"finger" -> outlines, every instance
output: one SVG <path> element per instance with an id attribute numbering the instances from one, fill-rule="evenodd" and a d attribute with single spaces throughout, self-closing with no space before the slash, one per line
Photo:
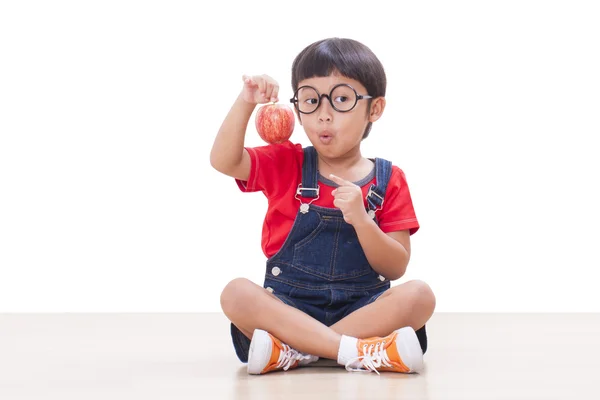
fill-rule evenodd
<path id="1" fill-rule="evenodd" d="M 264 97 L 269 100 L 270 100 L 272 95 L 273 89 L 273 84 L 271 83 L 267 83 L 265 92 L 265 96 Z"/>
<path id="2" fill-rule="evenodd" d="M 270 101 L 272 90 L 272 88 L 274 81 L 271 77 L 265 74 L 261 76 L 264 80 L 265 84 L 264 90 L 262 90 L 263 96 L 262 96 L 265 101 Z"/>
<path id="3" fill-rule="evenodd" d="M 347 197 L 347 195 L 340 195 L 338 194 L 335 198 L 334 196 L 334 201 L 336 201 L 337 200 L 342 202 L 342 204 L 348 204 L 352 202 L 352 198 Z"/>
<path id="4" fill-rule="evenodd" d="M 336 183 L 341 186 L 343 185 L 344 186 L 349 185 L 347 186 L 354 185 L 353 183 L 339 177 L 333 174 L 330 174 L 330 179 L 332 180 Z"/>
<path id="5" fill-rule="evenodd" d="M 278 96 L 279 86 L 280 85 L 276 84 L 273 86 L 273 90 L 271 94 L 270 99 L 273 102 L 277 102 L 279 101 Z"/>
<path id="6" fill-rule="evenodd" d="M 256 82 L 252 79 L 252 77 L 247 75 L 243 75 L 242 79 L 243 79 L 245 85 L 249 86 L 250 87 L 254 87 L 256 86 Z"/>
<path id="7" fill-rule="evenodd" d="M 266 83 L 264 79 L 260 77 L 256 80 L 256 81 L 258 85 L 258 90 L 263 96 L 264 98 L 264 94 L 266 89 Z"/>
<path id="8" fill-rule="evenodd" d="M 337 199 L 348 199 L 349 195 L 349 192 L 340 191 L 341 186 L 340 188 L 336 189 L 333 191 L 332 192 L 333 197 Z"/>
<path id="9" fill-rule="evenodd" d="M 335 198 L 333 203 L 335 207 L 340 208 L 340 209 L 344 207 L 349 202 L 345 199 L 339 198 Z"/>
<path id="10" fill-rule="evenodd" d="M 339 194 L 351 194 L 358 193 L 360 189 L 356 186 L 355 185 L 351 186 L 345 185 L 347 186 L 340 186 L 335 189 L 336 193 Z"/>

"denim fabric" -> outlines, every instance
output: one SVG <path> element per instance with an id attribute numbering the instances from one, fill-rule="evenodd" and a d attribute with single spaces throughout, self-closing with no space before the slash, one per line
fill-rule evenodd
<path id="1" fill-rule="evenodd" d="M 363 251 L 353 226 L 345 222 L 341 210 L 332 208 L 327 208 L 310 204 L 306 212 L 298 211 L 292 228 L 280 250 L 267 260 L 264 286 L 286 304 L 300 310 L 329 327 L 351 313 L 373 302 L 390 287 L 390 282 L 372 269 Z M 299 201 L 298 207 L 303 203 L 307 204 L 319 194 L 313 189 L 318 188 L 318 176 L 316 151 L 310 145 L 304 151 L 303 178 L 296 197 Z M 367 200 L 367 210 L 375 211 L 381 207 L 391 172 L 391 162 L 376 157 L 375 162 L 376 184 L 372 186 Z M 247 362 L 250 340 L 231 323 L 231 335 L 238 358 L 243 362 Z M 423 337 L 424 327 L 419 337 Z"/>

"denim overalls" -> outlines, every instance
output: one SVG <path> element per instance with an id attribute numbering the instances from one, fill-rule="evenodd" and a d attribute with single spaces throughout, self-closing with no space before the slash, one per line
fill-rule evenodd
<path id="1" fill-rule="evenodd" d="M 317 153 L 313 146 L 304 148 L 302 183 L 298 188 L 296 196 L 299 209 L 292 228 L 280 250 L 267 261 L 264 287 L 285 303 L 304 312 L 327 326 L 331 326 L 354 311 L 371 303 L 390 287 L 390 282 L 371 268 L 358 240 L 354 227 L 344 221 L 341 210 L 334 208 L 327 208 L 310 204 L 319 194 L 317 162 Z M 387 160 L 375 158 L 375 172 L 376 184 L 372 185 L 367 195 L 368 213 L 377 222 L 375 211 L 381 209 L 391 172 L 392 164 Z M 231 333 L 237 356 L 243 362 L 247 362 L 250 340 L 231 323 Z M 425 326 L 417 331 L 424 353 L 426 349 Z"/>

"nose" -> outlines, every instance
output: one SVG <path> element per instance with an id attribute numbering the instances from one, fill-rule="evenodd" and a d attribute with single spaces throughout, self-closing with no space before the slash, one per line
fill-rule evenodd
<path id="1" fill-rule="evenodd" d="M 333 110 L 329 101 L 329 96 L 326 94 L 322 94 L 320 98 L 320 103 L 317 112 L 319 121 L 331 121 L 332 117 L 332 112 Z"/>

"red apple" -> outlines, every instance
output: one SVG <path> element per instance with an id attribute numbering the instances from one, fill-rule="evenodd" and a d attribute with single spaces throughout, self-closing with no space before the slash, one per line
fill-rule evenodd
<path id="1" fill-rule="evenodd" d="M 266 142 L 270 144 L 276 144 L 285 142 L 290 138 L 294 129 L 295 121 L 295 117 L 293 111 L 289 106 L 282 104 L 278 104 L 270 103 L 259 108 L 256 114 L 255 121 L 256 128 L 261 138 Z"/>

